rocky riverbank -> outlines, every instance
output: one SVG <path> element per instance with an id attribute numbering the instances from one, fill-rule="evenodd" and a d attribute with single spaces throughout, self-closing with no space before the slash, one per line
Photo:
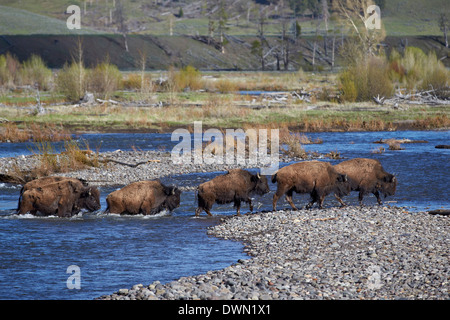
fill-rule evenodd
<path id="1" fill-rule="evenodd" d="M 449 248 L 449 222 L 448 217 L 420 212 L 408 212 L 403 207 L 355 207 L 256 213 L 243 216 L 226 218 L 219 224 L 209 229 L 208 233 L 213 236 L 240 241 L 246 245 L 245 250 L 251 257 L 221 270 L 210 271 L 205 274 L 185 277 L 163 284 L 158 281 L 148 284 L 140 284 L 97 298 L 102 300 L 145 299 L 154 300 L 199 299 L 340 299 L 448 299 L 450 286 L 450 271 L 448 266 Z"/>
<path id="2" fill-rule="evenodd" d="M 144 180 L 151 180 L 176 175 L 201 172 L 207 172 L 224 171 L 236 168 L 252 168 L 256 165 L 239 164 L 232 162 L 231 164 L 225 163 L 221 164 L 215 163 L 210 164 L 205 161 L 206 157 L 202 158 L 202 161 L 196 161 L 192 155 L 191 161 L 184 161 L 180 164 L 175 165 L 170 152 L 152 151 L 127 151 L 117 150 L 112 152 L 103 152 L 96 155 L 99 165 L 88 167 L 84 169 L 65 172 L 52 173 L 55 175 L 72 177 L 86 180 L 91 186 L 101 186 L 124 185 L 134 182 Z M 21 183 L 36 177 L 31 177 L 30 174 L 36 168 L 42 165 L 40 155 L 30 155 L 11 158 L 2 158 L 0 165 L 0 182 L 10 182 Z M 300 159 L 289 157 L 281 157 L 280 162 L 298 161 L 304 159 Z M 311 158 L 320 158 L 320 155 L 310 155 Z"/>

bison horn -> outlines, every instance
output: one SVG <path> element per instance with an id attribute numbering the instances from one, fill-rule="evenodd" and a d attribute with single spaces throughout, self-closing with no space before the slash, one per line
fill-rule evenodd
<path id="1" fill-rule="evenodd" d="M 257 178 L 260 179 L 261 178 L 259 172 L 257 174 Z"/>
<path id="2" fill-rule="evenodd" d="M 348 178 L 347 174 L 345 174 L 344 177 L 344 182 L 347 182 Z"/>
<path id="3" fill-rule="evenodd" d="M 175 193 L 175 188 L 172 188 L 171 191 L 171 195 L 174 195 Z"/>

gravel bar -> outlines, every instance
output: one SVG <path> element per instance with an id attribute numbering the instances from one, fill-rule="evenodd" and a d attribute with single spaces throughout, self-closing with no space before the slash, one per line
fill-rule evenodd
<path id="1" fill-rule="evenodd" d="M 374 206 L 318 209 L 291 211 L 264 212 L 223 218 L 220 224 L 208 229 L 208 234 L 224 239 L 240 241 L 245 244 L 245 251 L 249 257 L 221 270 L 210 271 L 205 274 L 185 277 L 164 284 L 156 281 L 148 285 L 138 284 L 98 298 L 104 300 L 131 300 L 135 299 L 158 300 L 195 300 L 202 299 L 223 300 L 261 300 L 322 299 L 345 300 L 412 299 L 445 300 L 449 298 L 449 217 L 438 215 L 431 215 L 425 212 L 409 212 L 403 207 Z"/>

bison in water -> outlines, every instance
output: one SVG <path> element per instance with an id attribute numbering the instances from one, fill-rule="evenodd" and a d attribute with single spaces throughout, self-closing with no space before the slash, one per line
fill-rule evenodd
<path id="1" fill-rule="evenodd" d="M 385 171 L 379 161 L 374 159 L 358 158 L 344 161 L 334 166 L 336 170 L 347 175 L 349 177 L 352 191 L 359 191 L 359 201 L 361 206 L 364 195 L 372 193 L 376 196 L 378 204 L 382 205 L 381 194 L 385 197 L 394 195 L 396 190 L 397 180 L 395 176 Z M 345 204 L 337 193 L 336 197 L 340 203 L 344 206 Z"/>
<path id="2" fill-rule="evenodd" d="M 87 186 L 86 183 L 78 179 L 59 177 L 51 177 L 34 180 L 26 184 L 22 189 L 19 201 L 18 214 L 23 214 L 30 213 L 34 215 L 40 214 L 45 216 L 54 215 L 61 217 L 69 217 L 79 213 L 83 208 L 91 212 L 100 209 L 100 193 L 97 188 Z"/>
<path id="3" fill-rule="evenodd" d="M 164 210 L 171 211 L 180 206 L 180 197 L 181 191 L 177 188 L 173 186 L 165 186 L 158 180 L 154 180 L 150 181 L 141 181 L 132 183 L 120 189 L 109 194 L 106 199 L 107 205 L 106 213 L 126 214 L 135 215 L 137 214 L 150 215 L 156 214 Z"/>
<path id="4" fill-rule="evenodd" d="M 218 176 L 211 180 L 199 185 L 198 190 L 198 207 L 195 212 L 197 217 L 203 210 L 210 216 L 212 215 L 210 211 L 214 203 L 222 204 L 234 202 L 237 211 L 237 215 L 240 215 L 240 206 L 242 201 L 249 203 L 250 212 L 253 208 L 250 195 L 254 193 L 261 195 L 265 194 L 270 191 L 266 177 L 259 174 L 253 174 L 245 170 L 239 169 L 234 169 L 223 175 Z"/>
<path id="5" fill-rule="evenodd" d="M 310 208 L 317 201 L 320 209 L 322 208 L 325 196 L 333 192 L 340 195 L 347 195 L 350 191 L 350 185 L 346 175 L 340 173 L 333 168 L 333 166 L 326 162 L 316 161 L 306 161 L 297 163 L 281 168 L 277 173 L 272 176 L 272 182 L 277 184 L 277 190 L 273 198 L 273 210 L 276 211 L 276 205 L 279 198 L 286 194 L 286 199 L 293 209 L 297 210 L 292 199 L 293 192 L 311 194 L 312 201 L 305 207 Z"/>

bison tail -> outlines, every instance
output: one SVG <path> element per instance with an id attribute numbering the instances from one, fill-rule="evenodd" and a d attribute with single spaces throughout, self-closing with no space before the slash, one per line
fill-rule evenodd
<path id="1" fill-rule="evenodd" d="M 198 203 L 198 193 L 199 189 L 198 186 L 195 190 L 194 203 L 194 205 L 197 205 Z"/>
<path id="2" fill-rule="evenodd" d="M 277 174 L 276 172 L 273 176 L 272 174 L 272 181 L 271 179 L 272 183 L 276 183 L 277 181 Z"/>
<path id="3" fill-rule="evenodd" d="M 22 200 L 23 196 L 23 192 L 24 188 L 22 187 L 20 191 L 20 197 L 19 195 L 18 205 L 16 211 L 17 214 L 20 210 Z"/>

